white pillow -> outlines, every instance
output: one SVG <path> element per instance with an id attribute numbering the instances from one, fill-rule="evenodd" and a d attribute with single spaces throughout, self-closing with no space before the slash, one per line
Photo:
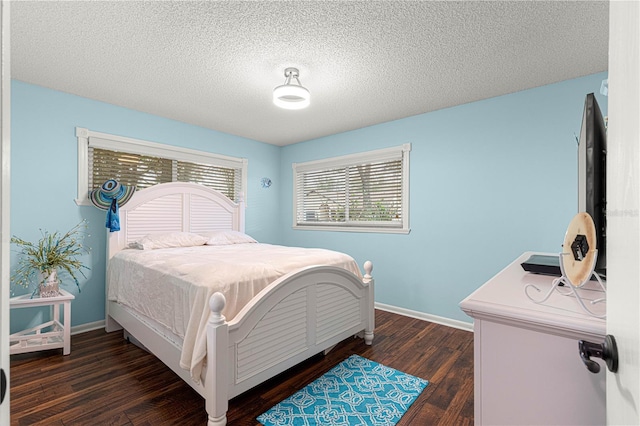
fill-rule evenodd
<path id="1" fill-rule="evenodd" d="M 206 245 L 228 245 L 232 244 L 253 243 L 257 243 L 257 241 L 248 235 L 238 231 L 228 230 L 221 230 L 219 231 L 213 231 L 200 234 L 207 238 Z"/>
<path id="2" fill-rule="evenodd" d="M 187 232 L 169 232 L 167 233 L 149 234 L 137 241 L 129 244 L 130 248 L 145 250 L 150 250 L 164 248 L 182 247 L 199 246 L 203 245 L 207 242 L 208 238 L 199 234 Z"/>

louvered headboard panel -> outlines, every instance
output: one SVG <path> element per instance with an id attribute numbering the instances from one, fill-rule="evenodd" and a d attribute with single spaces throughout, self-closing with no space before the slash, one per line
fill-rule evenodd
<path id="1" fill-rule="evenodd" d="M 121 231 L 109 233 L 107 254 L 109 259 L 117 252 L 147 234 L 179 231 L 202 232 L 225 229 L 236 230 L 244 232 L 244 202 L 235 203 L 222 194 L 202 185 L 178 182 L 157 185 L 139 191 L 119 210 Z"/>

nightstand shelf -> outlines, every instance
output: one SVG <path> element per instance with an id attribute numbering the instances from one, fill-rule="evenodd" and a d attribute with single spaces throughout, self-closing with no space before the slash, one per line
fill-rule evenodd
<path id="1" fill-rule="evenodd" d="M 42 298 L 35 295 L 32 299 L 30 294 L 14 297 L 10 299 L 10 309 L 34 307 L 50 306 L 51 310 L 51 320 L 39 325 L 10 335 L 10 354 L 17 354 L 45 350 L 63 348 L 63 355 L 69 355 L 70 349 L 71 301 L 76 297 L 65 290 L 59 289 L 60 296 Z M 61 323 L 61 305 L 63 308 L 63 320 Z"/>

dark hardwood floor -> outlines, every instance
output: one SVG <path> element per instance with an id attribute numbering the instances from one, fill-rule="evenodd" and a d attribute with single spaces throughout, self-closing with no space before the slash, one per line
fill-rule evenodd
<path id="1" fill-rule="evenodd" d="M 11 425 L 206 425 L 204 399 L 153 356 L 122 339 L 122 333 L 105 333 L 102 329 L 72 336 L 71 354 L 63 357 L 61 349 L 11 356 Z M 229 401 L 228 425 L 258 425 L 255 417 L 330 369 L 351 354 L 357 354 L 388 366 L 428 380 L 430 384 L 405 414 L 398 425 L 473 425 L 473 333 L 377 310 L 375 337 L 373 346 L 366 346 L 361 339 L 349 339 L 341 343 L 325 356 L 317 356 Z"/>

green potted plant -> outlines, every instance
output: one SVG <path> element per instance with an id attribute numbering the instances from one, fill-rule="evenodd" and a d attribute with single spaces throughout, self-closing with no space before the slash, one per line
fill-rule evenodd
<path id="1" fill-rule="evenodd" d="M 37 284 L 31 296 L 39 293 L 41 297 L 52 297 L 58 295 L 59 286 L 62 282 L 61 275 L 68 274 L 73 280 L 80 292 L 80 286 L 77 273 L 86 278 L 83 269 L 91 269 L 81 263 L 79 257 L 84 254 L 89 253 L 89 248 L 83 245 L 82 241 L 86 227 L 86 221 L 82 221 L 63 235 L 56 231 L 52 233 L 40 230 L 42 236 L 35 244 L 12 235 L 11 242 L 19 247 L 19 259 L 15 270 L 11 277 L 12 285 L 27 288 L 31 286 L 33 279 L 37 278 Z"/>

